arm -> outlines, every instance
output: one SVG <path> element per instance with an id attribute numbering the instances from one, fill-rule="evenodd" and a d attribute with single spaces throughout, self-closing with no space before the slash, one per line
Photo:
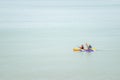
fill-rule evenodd
<path id="1" fill-rule="evenodd" d="M 87 49 L 89 46 L 86 42 Z"/>

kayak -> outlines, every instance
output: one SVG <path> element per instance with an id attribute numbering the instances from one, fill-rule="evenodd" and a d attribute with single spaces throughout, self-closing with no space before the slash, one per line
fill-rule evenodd
<path id="1" fill-rule="evenodd" d="M 77 51 L 84 52 L 92 52 L 96 51 L 96 48 L 89 49 L 85 50 L 81 50 L 80 48 L 73 48 L 73 51 Z"/>
<path id="2" fill-rule="evenodd" d="M 73 47 L 73 51 L 80 51 L 80 48 L 76 48 L 78 47 L 74 48 Z"/>
<path id="3" fill-rule="evenodd" d="M 94 52 L 94 50 L 90 49 L 86 50 L 80 50 L 80 52 Z"/>

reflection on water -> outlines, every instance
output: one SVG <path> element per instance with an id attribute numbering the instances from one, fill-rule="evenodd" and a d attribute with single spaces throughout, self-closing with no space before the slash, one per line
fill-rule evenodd
<path id="1" fill-rule="evenodd" d="M 75 54 L 78 54 L 78 56 L 89 56 L 93 54 L 95 54 L 95 52 L 86 52 L 74 51 Z"/>

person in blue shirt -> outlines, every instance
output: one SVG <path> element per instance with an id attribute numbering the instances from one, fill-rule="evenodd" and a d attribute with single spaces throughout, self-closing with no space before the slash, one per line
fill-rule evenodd
<path id="1" fill-rule="evenodd" d="M 90 44 L 86 43 L 87 48 L 88 50 L 92 49 L 92 46 Z"/>

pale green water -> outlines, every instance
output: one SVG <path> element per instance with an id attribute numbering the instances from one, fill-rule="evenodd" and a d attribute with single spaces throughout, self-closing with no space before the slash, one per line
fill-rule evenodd
<path id="1" fill-rule="evenodd" d="M 120 80 L 120 68 L 120 50 L 119 46 L 120 42 L 120 22 L 119 24 L 120 18 L 120 1 L 106 1 L 108 0 L 102 1 L 71 1 L 57 1 L 53 0 L 49 1 L 34 1 L 0 1 L 0 40 L 0 80 Z M 92 46 L 97 48 L 97 51 L 89 54 L 85 53 L 76 53 L 72 51 L 72 47 L 73 48 L 85 43 L 85 42 L 89 42 Z"/>

